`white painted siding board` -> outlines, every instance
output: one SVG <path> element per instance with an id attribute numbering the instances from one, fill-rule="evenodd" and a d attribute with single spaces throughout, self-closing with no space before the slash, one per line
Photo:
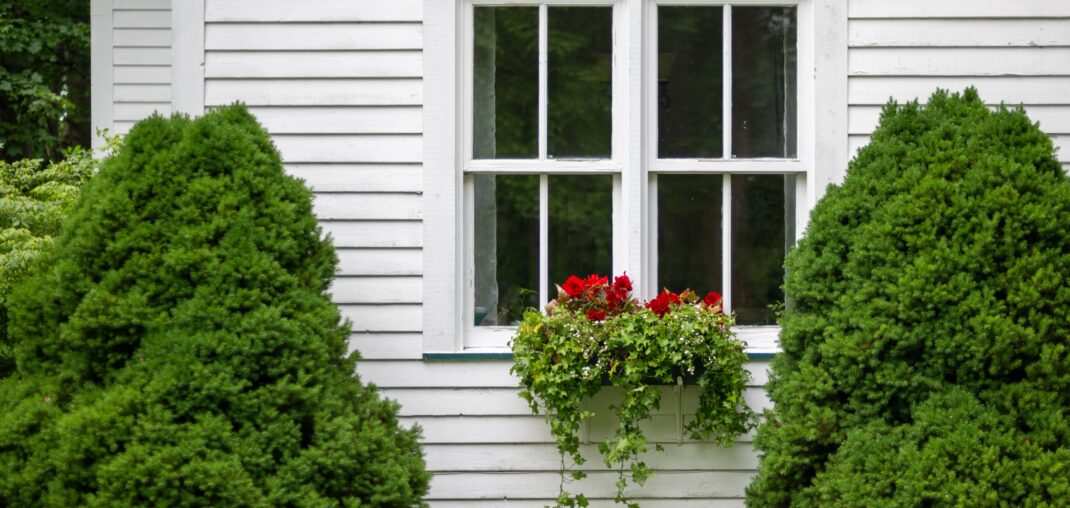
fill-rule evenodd
<path id="1" fill-rule="evenodd" d="M 316 194 L 313 205 L 316 216 L 322 219 L 395 220 L 419 220 L 421 216 L 420 196 L 416 194 L 386 194 L 382 193 L 370 194 L 333 193 L 329 194 Z"/>
<path id="2" fill-rule="evenodd" d="M 554 498 L 536 499 L 501 499 L 484 499 L 476 500 L 472 499 L 458 500 L 433 500 L 429 502 L 431 508 L 543 508 L 554 505 Z M 743 498 L 714 499 L 644 498 L 641 504 L 643 508 L 744 508 Z M 621 508 L 620 504 L 610 499 L 589 499 L 589 508 Z"/>
<path id="3" fill-rule="evenodd" d="M 113 5 L 116 10 L 170 10 L 170 0 L 114 0 Z"/>
<path id="4" fill-rule="evenodd" d="M 339 260 L 339 275 L 344 276 L 362 275 L 383 276 L 421 275 L 422 269 L 422 251 L 418 249 L 359 249 L 343 248 L 336 250 Z"/>
<path id="5" fill-rule="evenodd" d="M 321 221 L 321 226 L 325 232 L 331 236 L 336 247 L 398 248 L 422 247 L 422 222 L 414 221 L 410 222 L 390 221 Z"/>
<path id="6" fill-rule="evenodd" d="M 356 333 L 350 336 L 349 345 L 351 351 L 358 350 L 363 360 L 397 360 L 401 359 L 416 360 L 422 358 L 422 335 L 418 333 Z"/>
<path id="7" fill-rule="evenodd" d="M 418 133 L 422 133 L 422 114 L 420 106 L 380 107 L 251 107 L 250 112 L 254 114 L 269 132 L 276 134 L 293 134 Z"/>
<path id="8" fill-rule="evenodd" d="M 337 277 L 333 280 L 329 290 L 332 295 L 332 301 L 341 304 L 361 304 L 404 303 L 419 304 L 421 300 L 421 277 L 415 276 L 383 277 L 360 276 L 356 277 Z"/>
<path id="9" fill-rule="evenodd" d="M 158 47 L 116 47 L 114 51 L 114 63 L 117 65 L 160 65 L 169 62 L 171 51 L 169 47 L 160 48 Z"/>
<path id="10" fill-rule="evenodd" d="M 206 53 L 206 78 L 384 78 L 388 77 L 419 78 L 422 74 L 422 59 L 419 51 L 332 51 L 311 50 L 307 51 L 210 51 Z"/>
<path id="11" fill-rule="evenodd" d="M 136 28 L 114 29 L 114 43 L 116 47 L 170 47 L 172 34 L 170 28 L 143 29 Z"/>
<path id="12" fill-rule="evenodd" d="M 363 362 L 358 365 L 358 371 L 372 379 L 376 379 L 380 386 L 390 388 L 462 388 L 466 387 L 479 388 L 516 388 L 519 384 L 518 379 L 508 372 L 513 362 L 506 360 L 488 360 L 484 361 L 436 361 L 404 362 Z M 752 361 L 745 366 L 752 376 L 749 386 L 758 387 L 767 383 L 769 361 Z"/>
<path id="13" fill-rule="evenodd" d="M 171 14 L 169 10 L 115 10 L 113 17 L 113 25 L 116 29 L 123 28 L 170 28 L 171 22 Z"/>
<path id="14" fill-rule="evenodd" d="M 310 22 L 314 21 L 331 22 L 379 22 L 422 21 L 422 0 L 355 1 L 349 0 L 319 0 L 314 3 L 305 3 L 296 9 L 292 0 L 209 0 L 206 5 L 206 22 Z"/>
<path id="15" fill-rule="evenodd" d="M 240 101 L 252 106 L 325 106 L 370 105 L 397 106 L 418 105 L 422 104 L 422 88 L 420 79 L 342 79 L 326 80 L 304 79 L 281 80 L 271 79 L 254 80 L 212 79 L 205 83 L 205 105 L 224 105 Z"/>
<path id="16" fill-rule="evenodd" d="M 422 144 L 420 135 L 397 134 L 397 135 L 273 135 L 272 139 L 286 161 L 290 163 L 329 162 L 421 163 Z"/>
<path id="17" fill-rule="evenodd" d="M 421 388 L 417 389 L 387 388 L 382 392 L 402 404 L 401 416 L 527 416 L 533 414 L 526 401 L 519 397 L 519 388 Z M 587 403 L 587 408 L 601 415 L 611 414 L 609 404 L 619 404 L 621 398 L 619 390 L 607 388 Z M 744 395 L 750 408 L 760 411 L 772 406 L 763 388 L 751 387 L 745 391 Z M 677 410 L 676 398 L 673 387 L 660 387 L 661 407 L 651 414 L 675 415 Z M 681 398 L 681 410 L 688 414 L 696 413 L 698 406 L 698 388 L 693 386 L 685 386 Z"/>
<path id="18" fill-rule="evenodd" d="M 1070 47 L 1039 48 L 853 48 L 849 53 L 849 71 L 851 75 L 914 76 L 1070 76 Z"/>
<path id="19" fill-rule="evenodd" d="M 548 499 L 556 497 L 560 487 L 560 476 L 554 472 L 513 474 L 473 473 L 441 474 L 433 477 L 427 500 L 481 498 L 488 499 L 509 498 Z M 755 473 L 738 471 L 664 471 L 652 476 L 643 487 L 631 485 L 624 492 L 634 500 L 641 500 L 648 497 L 702 498 L 740 498 Z M 616 471 L 591 472 L 588 478 L 569 484 L 569 491 L 585 493 L 588 498 L 612 499 L 616 492 L 615 483 L 618 477 Z"/>
<path id="20" fill-rule="evenodd" d="M 210 50 L 422 50 L 422 25 L 417 23 L 285 23 L 218 24 L 212 23 L 206 26 L 206 48 Z"/>
<path id="21" fill-rule="evenodd" d="M 340 304 L 339 308 L 343 317 L 351 321 L 351 330 L 357 333 L 374 332 L 411 332 L 418 333 L 422 326 L 422 310 L 420 305 L 403 304 L 377 305 Z M 372 374 L 366 378 L 372 381 L 377 381 L 376 375 Z"/>
<path id="22" fill-rule="evenodd" d="M 422 442 L 430 444 L 553 444 L 555 440 L 550 433 L 548 424 L 544 417 L 535 415 L 522 416 L 483 416 L 399 417 L 399 422 L 405 426 L 418 425 L 423 429 Z M 675 415 L 656 414 L 638 424 L 650 443 L 676 443 L 679 437 Z M 609 438 L 617 428 L 618 424 L 615 418 L 595 416 L 590 423 L 590 443 L 597 443 Z M 753 441 L 753 432 L 736 437 L 735 443 L 749 443 Z M 685 421 L 692 416 L 684 415 Z"/>
<path id="23" fill-rule="evenodd" d="M 918 98 L 927 99 L 937 87 L 957 91 L 961 91 L 970 86 L 975 86 L 983 99 L 990 103 L 1005 102 L 1011 104 L 1023 103 L 1027 105 L 1065 104 L 1070 96 L 1070 79 L 1057 77 L 936 77 L 856 76 L 850 78 L 848 84 L 848 96 L 850 105 L 884 105 L 892 95 L 901 102 Z"/>
<path id="24" fill-rule="evenodd" d="M 312 190 L 320 192 L 420 192 L 422 187 L 422 167 L 417 164 L 364 164 L 356 163 L 346 164 L 313 163 L 309 164 L 290 164 L 286 166 L 288 173 L 304 180 Z"/>
<path id="25" fill-rule="evenodd" d="M 156 112 L 162 115 L 170 115 L 171 112 L 169 103 L 116 103 L 114 106 L 114 118 L 116 122 L 123 121 L 136 121 L 147 117 Z"/>
<path id="26" fill-rule="evenodd" d="M 117 84 L 114 85 L 114 95 L 115 101 L 120 102 L 164 103 L 170 100 L 171 88 L 170 84 Z"/>
<path id="27" fill-rule="evenodd" d="M 491 444 L 451 445 L 426 444 L 424 448 L 427 468 L 432 471 L 472 472 L 485 471 L 515 472 L 520 471 L 555 471 L 560 465 L 560 457 L 555 446 L 547 444 L 521 444 L 501 445 Z M 710 443 L 686 442 L 682 444 L 666 444 L 664 452 L 651 451 L 642 457 L 653 469 L 674 470 L 752 470 L 757 468 L 757 457 L 751 443 L 739 443 L 727 448 Z M 585 470 L 605 470 L 596 445 L 582 445 L 581 452 L 588 462 L 577 469 Z"/>
<path id="28" fill-rule="evenodd" d="M 884 19 L 854 19 L 849 22 L 849 44 L 853 47 L 1030 47 L 1045 46 L 1070 46 L 1070 18 L 1064 19 L 903 19 L 892 22 Z"/>
<path id="29" fill-rule="evenodd" d="M 166 64 L 161 65 L 140 65 L 136 66 L 120 65 L 115 66 L 115 83 L 171 85 L 171 66 Z"/>
<path id="30" fill-rule="evenodd" d="M 1019 17 L 1032 18 L 1055 17 L 1070 17 L 1070 2 L 1062 0 L 895 0 L 850 0 L 849 14 L 850 18 L 1012 18 Z"/>
<path id="31" fill-rule="evenodd" d="M 109 134 L 126 135 L 132 127 L 136 123 L 132 121 L 115 121 L 111 130 Z"/>

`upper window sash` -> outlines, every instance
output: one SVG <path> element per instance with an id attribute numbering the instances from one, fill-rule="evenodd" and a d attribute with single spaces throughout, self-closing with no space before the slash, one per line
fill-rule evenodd
<path id="1" fill-rule="evenodd" d="M 581 173 L 620 172 L 624 166 L 622 154 L 626 151 L 626 130 L 622 104 L 627 99 L 621 89 L 626 77 L 620 61 L 623 56 L 619 49 L 618 28 L 625 14 L 620 7 L 620 0 L 557 0 L 542 2 L 535 1 L 487 0 L 466 0 L 460 4 L 460 42 L 458 111 L 460 116 L 458 138 L 458 147 L 463 171 L 472 173 L 489 172 L 516 173 Z M 537 152 L 535 157 L 518 159 L 502 158 L 474 158 L 475 126 L 475 7 L 537 7 L 539 12 L 538 95 L 538 115 Z M 605 158 L 570 157 L 550 157 L 548 144 L 549 96 L 549 10 L 554 7 L 612 7 L 611 91 L 610 154 Z"/>
<path id="2" fill-rule="evenodd" d="M 803 70 L 812 67 L 812 49 L 802 42 L 802 36 L 812 24 L 812 6 L 809 0 L 745 0 L 723 1 L 693 0 L 647 1 L 644 12 L 646 28 L 643 47 L 645 66 L 644 79 L 644 115 L 647 126 L 644 148 L 647 171 L 658 173 L 789 173 L 804 174 L 813 172 L 813 133 L 806 126 L 810 124 L 813 113 L 811 105 L 813 94 L 809 75 Z M 795 92 L 796 108 L 794 126 L 795 157 L 733 157 L 732 115 L 733 111 L 732 77 L 733 73 L 732 50 L 732 7 L 795 7 Z M 660 116 L 659 97 L 659 7 L 718 7 L 722 8 L 721 25 L 721 73 L 722 103 L 721 154 L 702 157 L 661 157 L 659 153 Z"/>

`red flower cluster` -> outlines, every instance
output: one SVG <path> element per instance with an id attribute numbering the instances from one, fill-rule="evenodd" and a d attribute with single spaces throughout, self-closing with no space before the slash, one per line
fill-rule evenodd
<path id="1" fill-rule="evenodd" d="M 583 311 L 590 321 L 600 321 L 628 310 L 635 302 L 631 297 L 632 283 L 626 274 L 614 278 L 613 283 L 609 283 L 608 277 L 591 274 L 585 280 L 573 275 L 569 277 L 559 289 L 559 295 L 558 302 L 573 310 Z"/>
<path id="2" fill-rule="evenodd" d="M 591 321 L 601 321 L 620 314 L 635 312 L 640 308 L 639 303 L 631 297 L 632 283 L 626 274 L 615 277 L 611 285 L 607 276 L 592 274 L 584 279 L 572 275 L 559 288 L 559 296 L 555 302 L 551 302 L 551 306 L 562 305 L 571 310 L 582 313 Z M 718 313 L 722 312 L 721 307 L 723 299 L 721 293 L 709 292 L 701 302 L 697 301 L 699 296 L 689 289 L 677 294 L 666 289 L 643 305 L 661 317 L 672 310 L 672 305 L 694 304 Z"/>
<path id="3" fill-rule="evenodd" d="M 681 301 L 678 294 L 665 289 L 654 298 L 649 301 L 644 306 L 655 313 L 660 317 L 664 316 L 670 309 L 670 304 L 680 305 Z"/>

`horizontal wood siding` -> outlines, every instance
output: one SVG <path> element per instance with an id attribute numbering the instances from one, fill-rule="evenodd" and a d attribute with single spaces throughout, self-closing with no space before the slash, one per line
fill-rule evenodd
<path id="1" fill-rule="evenodd" d="M 422 50 L 421 1 L 350 1 L 312 0 L 297 7 L 290 1 L 208 0 L 205 5 L 205 106 L 209 108 L 239 101 L 246 104 L 272 136 L 290 174 L 302 178 L 315 193 L 314 211 L 335 244 L 340 268 L 331 288 L 332 297 L 352 324 L 351 347 L 362 354 L 362 365 L 390 364 L 403 358 L 412 361 L 421 359 L 422 299 Z M 382 376 L 367 374 L 364 378 L 377 383 Z"/>
<path id="2" fill-rule="evenodd" d="M 156 112 L 170 115 L 171 91 L 170 81 L 171 77 L 171 0 L 114 0 L 112 5 L 113 39 L 113 88 L 112 93 L 113 115 L 113 131 L 124 135 L 135 122 Z"/>
<path id="3" fill-rule="evenodd" d="M 428 466 L 435 474 L 429 499 L 433 507 L 474 506 L 544 506 L 557 494 L 560 459 L 544 418 L 532 414 L 527 404 L 518 395 L 517 379 L 508 372 L 509 361 L 423 361 L 417 358 L 403 360 L 405 346 L 392 348 L 386 344 L 411 342 L 409 347 L 418 348 L 418 336 L 378 335 L 372 348 L 361 351 L 378 355 L 374 361 L 363 361 L 357 370 L 364 380 L 376 383 L 383 395 L 400 402 L 402 423 L 421 426 L 425 453 Z M 629 491 L 644 506 L 742 506 L 741 494 L 757 468 L 757 457 L 752 445 L 753 433 L 739 437 L 730 448 L 686 439 L 681 424 L 690 418 L 698 404 L 696 387 L 685 387 L 678 396 L 674 387 L 662 387 L 662 406 L 643 427 L 652 443 L 663 444 L 665 452 L 651 451 L 645 459 L 658 473 L 645 487 Z M 616 422 L 606 416 L 609 405 L 619 402 L 620 393 L 608 388 L 587 405 L 598 414 L 582 432 L 582 451 L 589 461 L 578 469 L 590 472 L 590 478 L 570 489 L 583 492 L 596 499 L 594 506 L 604 506 L 613 497 L 614 474 L 602 468 L 596 444 L 611 435 Z M 758 411 L 771 405 L 762 386 L 768 379 L 768 362 L 754 361 L 747 366 L 753 377 L 745 396 L 749 404 Z M 364 339 L 358 335 L 353 344 Z"/>
<path id="4" fill-rule="evenodd" d="M 286 0 L 208 0 L 205 7 L 205 104 L 207 108 L 242 101 L 272 135 L 290 173 L 305 180 L 315 193 L 314 210 L 339 251 L 339 273 L 331 288 L 332 298 L 352 324 L 351 348 L 362 353 L 359 374 L 401 404 L 401 422 L 422 427 L 428 467 L 435 473 L 429 497 L 432 506 L 544 506 L 557 496 L 559 458 L 543 417 L 534 415 L 522 399 L 508 361 L 434 362 L 422 360 L 423 234 L 423 63 L 422 0 L 311 0 L 296 8 Z M 681 440 L 681 424 L 695 409 L 698 400 L 692 388 L 678 396 L 668 387 L 663 397 L 663 407 L 647 425 L 649 436 L 668 450 L 649 459 L 659 473 L 644 489 L 633 492 L 647 506 L 740 506 L 743 489 L 755 472 L 757 460 L 748 435 L 730 448 Z M 603 416 L 592 421 L 584 431 L 591 478 L 581 487 L 602 506 L 613 497 L 615 474 L 601 468 L 594 442 L 611 434 L 614 422 Z M 769 406 L 764 391 L 757 386 L 767 381 L 766 363 L 753 363 L 753 384 L 746 396 L 756 408 Z M 590 403 L 605 412 L 615 395 L 608 392 Z M 149 88 L 128 91 L 149 94 Z"/>
<path id="5" fill-rule="evenodd" d="M 891 98 L 900 102 L 918 99 L 923 101 L 938 87 L 956 91 L 974 85 L 983 99 L 992 105 L 1023 105 L 1032 120 L 1037 121 L 1059 149 L 1057 156 L 1066 168 L 1070 169 L 1070 2 L 1063 0 L 1034 0 L 1015 2 L 1000 0 L 903 0 L 892 2 L 881 0 L 849 0 L 849 143 L 852 154 L 866 144 L 879 119 L 881 107 Z"/>

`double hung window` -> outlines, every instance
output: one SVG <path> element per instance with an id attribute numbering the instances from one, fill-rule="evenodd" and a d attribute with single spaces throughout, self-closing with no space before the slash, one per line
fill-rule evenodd
<path id="1" fill-rule="evenodd" d="M 525 308 L 540 308 L 557 294 L 555 287 L 569 275 L 630 273 L 641 298 L 650 298 L 662 288 L 722 292 L 726 310 L 735 313 L 742 335 L 775 334 L 773 308 L 782 303 L 783 259 L 799 231 L 796 220 L 806 212 L 806 181 L 812 162 L 810 136 L 800 134 L 800 111 L 805 114 L 807 83 L 800 79 L 799 2 L 731 2 L 612 0 L 525 2 L 468 0 L 459 5 L 459 145 L 463 283 L 463 346 L 468 349 L 504 347 Z"/>

